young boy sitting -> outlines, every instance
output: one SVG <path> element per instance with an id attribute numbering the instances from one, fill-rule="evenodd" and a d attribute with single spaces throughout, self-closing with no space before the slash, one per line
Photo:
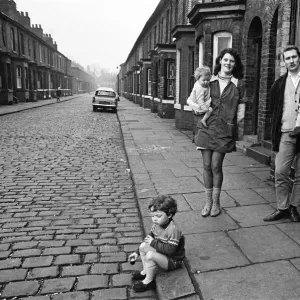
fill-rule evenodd
<path id="1" fill-rule="evenodd" d="M 177 203 L 170 195 L 162 195 L 154 198 L 152 200 L 148 207 L 151 212 L 151 217 L 153 223 L 150 234 L 146 236 L 144 240 L 140 245 L 138 249 L 129 256 L 130 261 L 137 259 L 140 254 L 143 266 L 143 271 L 134 273 L 132 277 L 135 280 L 142 280 L 132 286 L 135 292 L 142 292 L 148 290 L 155 289 L 155 284 L 154 279 L 159 267 L 167 271 L 174 270 L 181 267 L 183 259 L 185 258 L 185 244 L 184 237 L 179 229 L 177 224 L 172 220 L 177 210 Z"/>

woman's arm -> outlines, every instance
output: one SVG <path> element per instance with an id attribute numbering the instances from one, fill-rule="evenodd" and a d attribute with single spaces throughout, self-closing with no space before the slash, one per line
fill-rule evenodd
<path id="1" fill-rule="evenodd" d="M 240 80 L 239 80 L 238 84 L 239 98 L 239 102 L 237 112 L 237 120 L 238 124 L 242 119 L 243 121 L 245 114 L 246 103 L 245 105 L 246 101 L 245 97 L 245 88 L 244 81 Z"/>

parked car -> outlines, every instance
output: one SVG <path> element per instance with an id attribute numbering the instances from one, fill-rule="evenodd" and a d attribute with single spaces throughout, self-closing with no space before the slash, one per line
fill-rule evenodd
<path id="1" fill-rule="evenodd" d="M 116 112 L 117 110 L 118 105 L 119 97 L 113 89 L 108 87 L 101 87 L 96 90 L 96 91 L 92 101 L 93 109 L 93 111 L 97 111 L 99 109 L 110 109 Z"/>

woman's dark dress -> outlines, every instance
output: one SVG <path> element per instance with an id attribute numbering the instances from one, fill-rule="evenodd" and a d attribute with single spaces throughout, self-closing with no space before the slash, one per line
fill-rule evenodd
<path id="1" fill-rule="evenodd" d="M 211 115 L 206 122 L 208 126 L 207 128 L 203 126 L 199 119 L 195 136 L 195 145 L 198 147 L 215 151 L 222 153 L 226 153 L 236 151 L 236 147 L 235 143 L 237 139 L 237 115 L 238 105 L 245 102 L 243 98 L 244 96 L 244 84 L 242 80 L 237 80 L 236 78 L 232 78 L 224 89 L 220 96 L 220 89 L 218 77 L 214 76 L 210 83 L 210 88 L 212 103 L 211 105 L 213 110 Z"/>

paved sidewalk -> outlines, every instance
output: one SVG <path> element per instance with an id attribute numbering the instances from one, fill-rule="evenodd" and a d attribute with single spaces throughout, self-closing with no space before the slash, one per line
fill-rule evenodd
<path id="1" fill-rule="evenodd" d="M 148 109 L 144 109 L 122 97 L 118 113 L 124 137 L 124 141 L 145 230 L 149 231 L 151 222 L 147 208 L 150 197 L 160 194 L 172 194 L 178 201 L 179 211 L 175 217 L 186 237 L 186 253 L 187 259 L 184 268 L 157 276 L 157 290 L 160 300 L 176 299 L 253 300 L 300 299 L 300 224 L 284 220 L 268 223 L 263 222 L 262 218 L 271 213 L 276 205 L 273 183 L 269 181 L 270 168 L 238 152 L 226 155 L 224 162 L 224 180 L 221 201 L 223 211 L 221 215 L 215 218 L 201 218 L 200 211 L 204 205 L 205 197 L 202 175 L 203 171 L 201 153 L 196 151 L 189 134 L 181 132 L 175 128 L 174 120 L 162 119 Z"/>
<path id="2" fill-rule="evenodd" d="M 0 115 L 4 115 L 26 110 L 34 108 L 52 104 L 57 103 L 56 97 L 51 99 L 40 100 L 36 102 L 19 102 L 18 104 L 10 105 L 0 105 Z M 61 102 L 67 101 L 81 96 L 86 94 L 79 94 L 77 95 L 76 95 L 61 97 Z"/>

